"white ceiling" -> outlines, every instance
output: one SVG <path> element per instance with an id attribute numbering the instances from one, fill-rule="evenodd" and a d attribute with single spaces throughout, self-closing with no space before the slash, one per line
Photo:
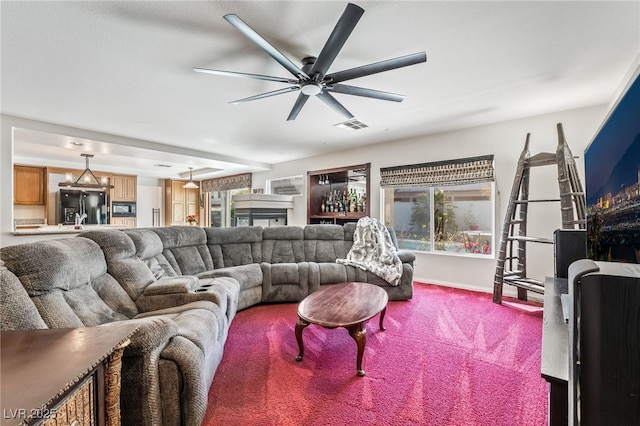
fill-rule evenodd
<path id="1" fill-rule="evenodd" d="M 98 132 L 128 139 L 91 137 L 81 141 L 84 147 L 71 147 L 69 135 L 23 129 L 15 133 L 14 160 L 28 163 L 84 166 L 79 151 L 95 153 L 91 169 L 113 170 L 157 177 L 176 177 L 190 167 L 223 169 L 205 177 L 261 170 L 277 163 L 363 145 L 474 126 L 562 110 L 609 103 L 640 51 L 640 2 L 442 1 L 358 1 L 365 13 L 331 67 L 332 72 L 426 50 L 428 62 L 353 80 L 349 84 L 407 95 L 402 104 L 339 94 L 335 97 L 360 120 L 371 127 L 354 132 L 333 127 L 344 119 L 317 99 L 309 100 L 295 122 L 285 121 L 297 96 L 295 92 L 232 106 L 229 101 L 285 87 L 280 83 L 209 75 L 193 72 L 193 66 L 286 77 L 290 74 L 223 19 L 224 14 L 235 13 L 295 63 L 305 56 L 317 56 L 346 6 L 346 2 L 323 1 L 193 2 L 179 1 L 1 2 L 1 108 L 2 114 Z"/>

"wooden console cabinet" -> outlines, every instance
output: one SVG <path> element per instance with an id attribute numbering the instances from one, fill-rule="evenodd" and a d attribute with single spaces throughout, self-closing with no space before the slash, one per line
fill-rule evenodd
<path id="1" fill-rule="evenodd" d="M 362 217 L 370 215 L 370 163 L 307 172 L 308 185 L 307 206 L 307 224 L 342 224 L 356 221 Z M 356 202 L 350 203 L 352 198 L 357 198 Z M 344 198 L 347 202 L 343 203 Z"/>
<path id="2" fill-rule="evenodd" d="M 53 329 L 4 331 L 0 334 L 1 344 L 1 370 L 2 380 L 1 397 L 2 415 L 0 419 L 0 425 L 43 425 L 47 426 L 84 425 L 102 425 L 115 426 L 120 425 L 120 375 L 122 354 L 137 326 L 132 324 L 72 329 Z"/>

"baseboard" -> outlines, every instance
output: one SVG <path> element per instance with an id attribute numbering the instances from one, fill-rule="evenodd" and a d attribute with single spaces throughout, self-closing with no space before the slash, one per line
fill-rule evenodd
<path id="1" fill-rule="evenodd" d="M 493 286 L 491 287 L 468 284 L 445 281 L 414 277 L 414 282 L 417 282 L 427 284 L 431 284 L 472 291 L 493 294 Z M 503 296 L 517 298 L 517 290 L 514 286 L 505 285 L 503 288 Z M 528 291 L 528 299 L 534 300 L 542 302 L 544 298 L 544 295 Z"/>

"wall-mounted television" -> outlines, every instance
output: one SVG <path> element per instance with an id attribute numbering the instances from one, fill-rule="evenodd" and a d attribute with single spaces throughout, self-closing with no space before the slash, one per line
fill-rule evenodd
<path id="1" fill-rule="evenodd" d="M 634 77 L 585 151 L 585 181 L 587 216 L 587 252 L 590 259 L 617 262 L 640 263 L 640 77 L 637 71 Z"/>

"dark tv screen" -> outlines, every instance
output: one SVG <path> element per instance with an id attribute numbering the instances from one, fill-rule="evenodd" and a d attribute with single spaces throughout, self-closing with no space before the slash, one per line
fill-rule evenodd
<path id="1" fill-rule="evenodd" d="M 587 215 L 587 247 L 588 255 L 591 259 L 617 262 L 640 263 L 640 76 L 636 76 L 592 141 L 585 151 L 585 180 Z"/>

